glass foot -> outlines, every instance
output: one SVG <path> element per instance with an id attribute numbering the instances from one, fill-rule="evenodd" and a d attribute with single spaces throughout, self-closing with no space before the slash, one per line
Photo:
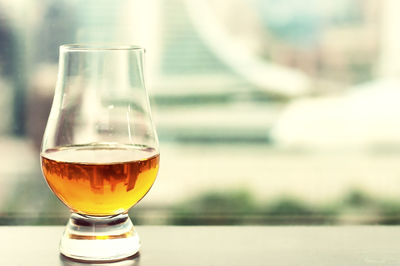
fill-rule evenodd
<path id="1" fill-rule="evenodd" d="M 140 247 L 140 242 L 139 237 L 134 228 L 132 223 L 127 214 L 122 214 L 114 216 L 98 217 L 89 216 L 73 213 L 70 218 L 60 244 L 60 252 L 66 256 L 75 259 L 87 261 L 113 261 L 123 259 L 132 256 L 138 252 Z"/>

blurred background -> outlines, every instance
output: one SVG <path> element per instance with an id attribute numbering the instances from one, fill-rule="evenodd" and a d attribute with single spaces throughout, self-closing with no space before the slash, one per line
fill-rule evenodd
<path id="1" fill-rule="evenodd" d="M 118 1 L 84 0 L 0 0 L 0 224 L 66 224 L 69 213 L 48 188 L 41 173 L 39 159 L 39 147 L 51 105 L 56 79 L 59 45 L 67 43 L 133 43 L 146 47 L 146 73 L 153 114 L 160 140 L 161 166 L 157 181 L 148 195 L 130 212 L 135 224 L 176 224 L 183 225 L 216 224 L 399 224 L 400 218 L 400 31 L 399 0 L 340 0 L 334 1 L 300 0 L 124 0 Z"/>

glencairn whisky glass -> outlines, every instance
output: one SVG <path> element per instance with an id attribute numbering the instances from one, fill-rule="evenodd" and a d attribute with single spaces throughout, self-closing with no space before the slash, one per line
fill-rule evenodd
<path id="1" fill-rule="evenodd" d="M 129 209 L 145 196 L 155 181 L 159 165 L 159 152 L 157 135 L 152 120 L 148 96 L 145 85 L 143 71 L 144 49 L 136 46 L 124 45 L 109 46 L 97 45 L 77 45 L 61 45 L 60 51 L 58 76 L 53 103 L 44 135 L 40 154 L 43 174 L 51 190 L 71 211 L 71 215 L 60 243 L 60 252 L 67 257 L 87 261 L 113 261 L 132 256 L 138 252 L 140 247 L 139 237 L 127 213 Z"/>

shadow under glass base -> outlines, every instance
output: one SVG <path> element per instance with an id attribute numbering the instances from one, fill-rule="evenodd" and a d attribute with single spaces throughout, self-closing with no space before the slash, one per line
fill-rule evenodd
<path id="1" fill-rule="evenodd" d="M 120 260 L 132 256 L 138 252 L 140 247 L 140 242 L 139 237 L 134 228 L 132 223 L 127 214 L 122 214 L 114 216 L 100 217 L 87 216 L 73 213 L 70 218 L 60 244 L 60 252 L 65 256 L 75 259 L 86 261 L 111 261 Z"/>

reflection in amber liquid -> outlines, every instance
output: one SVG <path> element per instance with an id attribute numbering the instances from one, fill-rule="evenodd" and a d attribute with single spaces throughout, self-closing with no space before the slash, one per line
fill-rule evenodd
<path id="1" fill-rule="evenodd" d="M 158 171 L 159 163 L 159 156 L 154 149 L 148 148 L 135 148 L 127 145 L 121 146 L 100 145 L 83 146 L 46 150 L 41 156 L 42 170 L 48 184 L 55 194 L 71 209 L 75 212 L 83 214 L 100 216 L 113 215 L 125 212 L 142 198 L 148 192 L 155 180 Z"/>

